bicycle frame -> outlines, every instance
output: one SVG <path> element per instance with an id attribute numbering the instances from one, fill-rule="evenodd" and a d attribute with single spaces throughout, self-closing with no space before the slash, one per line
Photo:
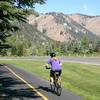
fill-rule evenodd
<path id="1" fill-rule="evenodd" d="M 51 90 L 52 92 L 56 92 L 56 93 L 59 97 L 61 94 L 62 89 L 61 84 L 61 78 L 60 80 L 58 79 L 62 77 L 59 76 L 59 72 L 55 72 L 54 74 L 53 81 L 54 85 L 51 85 L 50 83 Z M 46 69 L 51 69 L 49 66 L 49 68 L 46 66 L 45 65 Z"/>

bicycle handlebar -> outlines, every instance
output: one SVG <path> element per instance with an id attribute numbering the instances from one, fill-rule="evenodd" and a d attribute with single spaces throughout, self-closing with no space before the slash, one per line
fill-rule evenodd
<path id="1" fill-rule="evenodd" d="M 52 69 L 46 65 L 45 66 L 46 69 Z"/>

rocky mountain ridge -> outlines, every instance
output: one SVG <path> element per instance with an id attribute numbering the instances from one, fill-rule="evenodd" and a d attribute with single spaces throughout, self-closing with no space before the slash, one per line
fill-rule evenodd
<path id="1" fill-rule="evenodd" d="M 66 42 L 76 39 L 80 39 L 85 36 L 89 38 L 91 40 L 95 39 L 93 38 L 98 38 L 99 35 L 100 37 L 100 29 L 99 31 L 100 25 L 100 16 L 90 16 L 79 14 L 65 15 L 62 13 L 47 13 L 43 15 L 39 15 L 41 16 L 35 18 L 31 16 L 31 18 L 28 17 L 29 23 L 30 24 L 34 27 L 38 29 L 37 30 L 46 35 L 50 38 L 56 41 L 65 42 Z"/>

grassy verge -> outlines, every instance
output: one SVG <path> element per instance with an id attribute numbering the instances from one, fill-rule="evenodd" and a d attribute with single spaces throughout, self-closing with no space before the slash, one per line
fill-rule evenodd
<path id="1" fill-rule="evenodd" d="M 65 88 L 70 90 L 77 94 L 82 96 L 87 100 L 100 100 L 100 66 L 91 65 L 87 65 L 75 63 L 63 63 L 63 70 L 62 79 L 62 83 Z M 49 79 L 49 70 L 47 70 L 42 66 L 47 62 L 41 61 L 25 60 L 11 60 L 11 61 L 6 60 L 4 61 L 0 61 L 0 63 L 7 63 L 15 65 L 18 67 L 30 72 L 37 75 L 37 76 L 41 76 L 42 78 L 50 80 Z"/>

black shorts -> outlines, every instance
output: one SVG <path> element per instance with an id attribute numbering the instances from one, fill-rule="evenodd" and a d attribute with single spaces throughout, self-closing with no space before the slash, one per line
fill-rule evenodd
<path id="1" fill-rule="evenodd" d="M 57 71 L 50 70 L 50 77 L 54 77 L 54 73 L 56 72 L 60 73 L 57 75 L 61 76 L 62 70 L 55 70 Z"/>

